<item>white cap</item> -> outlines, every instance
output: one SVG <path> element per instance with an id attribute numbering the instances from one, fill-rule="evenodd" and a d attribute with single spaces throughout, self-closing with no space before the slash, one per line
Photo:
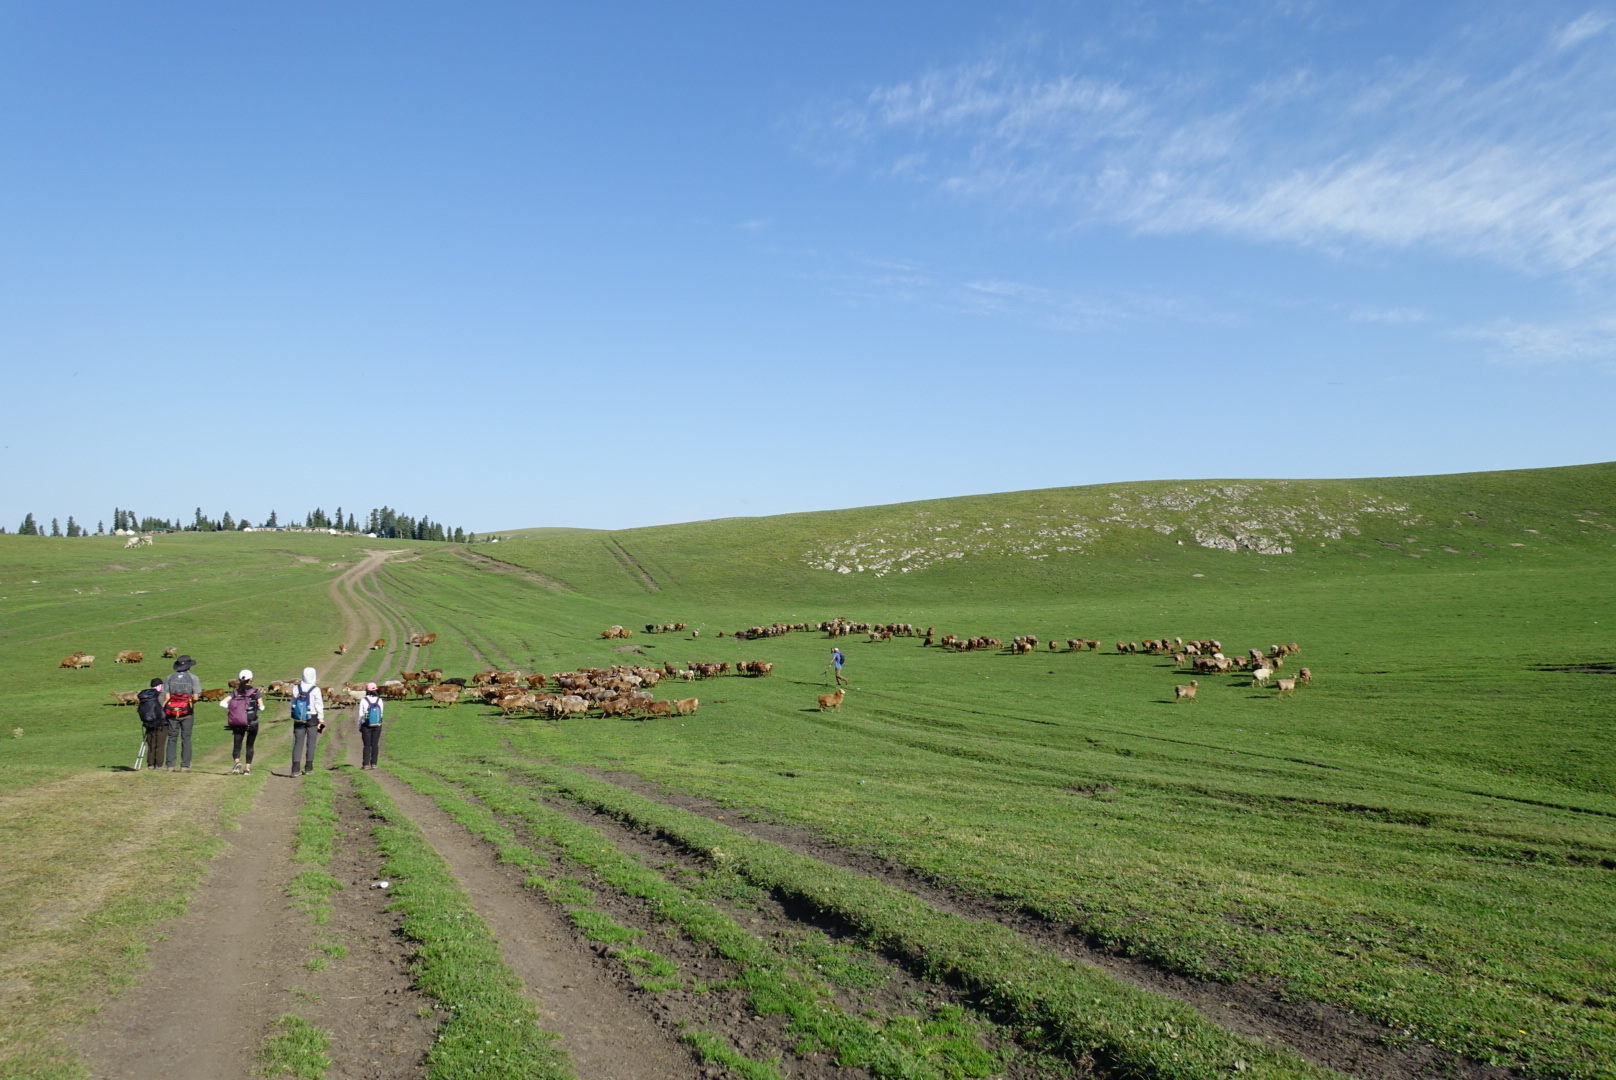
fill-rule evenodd
<path id="1" fill-rule="evenodd" d="M 306 667 L 303 671 L 303 683 L 312 684 L 316 682 L 316 670 L 312 667 Z"/>
<path id="2" fill-rule="evenodd" d="M 248 681 L 252 679 L 253 675 L 252 671 L 249 669 L 242 669 L 238 674 L 238 678 L 243 681 Z"/>

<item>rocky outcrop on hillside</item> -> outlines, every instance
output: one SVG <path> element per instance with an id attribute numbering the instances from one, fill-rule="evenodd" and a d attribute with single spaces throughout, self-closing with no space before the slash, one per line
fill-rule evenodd
<path id="1" fill-rule="evenodd" d="M 1414 526 L 1426 520 L 1407 504 L 1349 488 L 1326 489 L 1304 482 L 1275 481 L 1165 485 L 1120 485 L 1103 495 L 1085 492 L 1080 503 L 1064 506 L 1047 500 L 1024 512 L 975 519 L 912 508 L 897 508 L 889 518 L 842 537 L 815 542 L 802 557 L 812 568 L 843 573 L 909 573 L 953 559 L 1004 557 L 1044 558 L 1063 553 L 1090 553 L 1141 529 L 1210 549 L 1276 555 L 1292 554 L 1300 544 L 1320 543 L 1360 534 L 1369 522 Z"/>

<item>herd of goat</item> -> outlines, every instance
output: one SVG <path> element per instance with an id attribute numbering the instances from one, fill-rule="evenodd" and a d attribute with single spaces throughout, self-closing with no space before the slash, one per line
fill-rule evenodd
<path id="1" fill-rule="evenodd" d="M 444 678 L 441 669 L 407 671 L 378 685 L 382 697 L 399 701 L 414 696 L 444 707 L 463 702 L 486 702 L 508 716 L 523 713 L 554 718 L 589 715 L 631 718 L 695 714 L 700 703 L 696 697 L 657 699 L 651 691 L 663 680 L 693 681 L 732 675 L 757 677 L 772 675 L 772 661 L 709 662 L 691 661 L 683 668 L 669 661 L 658 667 L 626 665 L 547 674 L 487 669 L 470 678 Z M 1176 668 L 1189 668 L 1192 674 L 1208 676 L 1249 673 L 1252 687 L 1277 686 L 1278 697 L 1294 696 L 1297 687 L 1312 682 L 1312 672 L 1304 666 L 1292 677 L 1276 677 L 1288 658 L 1301 651 L 1296 643 L 1249 650 L 1246 655 L 1225 655 L 1220 640 L 1165 638 L 1115 642 L 1118 654 L 1172 655 Z M 1019 655 L 1037 652 L 1042 640 L 1033 634 L 1014 637 L 1007 646 L 999 637 L 938 634 L 935 627 L 920 628 L 908 623 L 870 623 L 839 618 L 815 623 L 776 623 L 745 628 L 728 635 L 746 642 L 796 632 L 821 632 L 832 638 L 865 633 L 871 643 L 902 637 L 924 637 L 923 645 L 954 651 L 1004 650 Z M 334 707 L 349 706 L 363 695 L 364 683 L 346 682 L 339 686 L 321 688 L 325 702 Z M 1101 644 L 1096 639 L 1068 638 L 1047 641 L 1048 652 L 1096 652 Z M 1174 702 L 1196 701 L 1199 678 L 1174 687 Z M 61 668 L 93 667 L 95 656 L 78 651 L 60 661 Z M 271 682 L 265 690 L 271 697 L 290 697 L 296 680 Z M 648 633 L 680 632 L 687 628 L 684 622 L 645 625 Z M 142 663 L 145 654 L 137 649 L 117 652 L 115 663 Z M 838 708 L 844 696 L 841 692 L 820 696 L 819 709 Z M 408 640 L 410 646 L 430 647 L 437 634 L 415 633 Z M 602 632 L 603 639 L 625 638 L 632 632 L 617 624 Z M 138 691 L 110 693 L 118 704 L 134 704 Z M 202 700 L 222 700 L 230 688 L 203 690 Z M 178 650 L 171 646 L 161 654 L 172 659 Z M 384 648 L 386 640 L 377 638 L 370 649 Z M 346 652 L 345 642 L 335 652 Z"/>

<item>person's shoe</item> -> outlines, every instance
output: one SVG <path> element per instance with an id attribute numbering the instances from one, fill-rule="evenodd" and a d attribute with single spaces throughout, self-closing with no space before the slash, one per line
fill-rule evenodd
<path id="1" fill-rule="evenodd" d="M 293 766 L 290 772 L 290 776 L 293 778 L 297 778 L 300 774 L 296 766 Z"/>
<path id="2" fill-rule="evenodd" d="M 243 775 L 251 775 L 251 766 L 252 765 L 248 764 L 243 767 Z"/>
<path id="3" fill-rule="evenodd" d="M 191 770 L 191 766 L 182 766 L 180 771 L 188 774 Z"/>
<path id="4" fill-rule="evenodd" d="M 237 775 L 241 773 L 241 763 L 235 763 L 230 771 L 230 775 Z"/>
<path id="5" fill-rule="evenodd" d="M 305 762 L 304 769 L 304 774 L 307 775 L 311 774 L 314 770 L 314 766 L 312 762 Z"/>

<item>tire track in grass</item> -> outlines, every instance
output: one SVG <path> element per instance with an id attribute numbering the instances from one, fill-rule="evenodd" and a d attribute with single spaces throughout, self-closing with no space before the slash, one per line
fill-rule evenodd
<path id="1" fill-rule="evenodd" d="M 404 914 L 403 933 L 418 946 L 413 966 L 419 987 L 435 998 L 449 1015 L 427 1056 L 428 1078 L 438 1080 L 576 1080 L 566 1054 L 557 1045 L 558 1036 L 542 1028 L 538 1007 L 524 995 L 523 982 L 503 960 L 498 942 L 442 856 L 378 781 L 362 771 L 352 777 L 359 798 L 379 821 L 371 832 L 386 859 L 383 870 L 394 883 L 392 907 Z"/>
<path id="2" fill-rule="evenodd" d="M 776 1023 L 768 1033 L 799 1055 L 827 1052 L 841 1067 L 862 1067 L 881 1080 L 968 1080 L 1001 1072 L 1000 1056 L 978 1045 L 984 1026 L 947 1001 L 925 1016 L 887 1015 L 865 1003 L 851 1011 L 842 1007 L 829 983 L 743 927 L 731 915 L 646 866 L 594 826 L 577 821 L 547 803 L 526 784 L 512 784 L 503 776 L 486 776 L 484 771 L 448 766 L 445 779 L 421 770 L 406 769 L 400 774 L 476 834 L 504 852 L 526 853 L 515 833 L 494 815 L 520 820 L 533 836 L 555 846 L 563 859 L 587 873 L 600 886 L 644 906 L 654 924 L 672 924 L 691 942 L 721 957 L 730 975 L 720 985 L 746 994 L 746 1012 L 756 1021 L 777 1016 L 786 1022 L 782 1032 Z M 781 1075 L 773 1065 L 740 1055 L 722 1035 L 697 1028 L 682 1036 L 710 1063 L 721 1064 L 756 1080 Z M 570 916 L 582 926 L 602 917 L 591 905 L 592 897 L 574 878 L 537 875 L 528 881 L 558 902 L 572 906 Z M 656 956 L 632 955 L 629 946 L 618 953 L 643 987 L 651 983 L 638 967 L 655 963 Z M 676 969 L 658 975 L 667 989 Z"/>
<path id="3" fill-rule="evenodd" d="M 1118 1075 L 1184 1080 L 1233 1071 L 1263 1077 L 1319 1080 L 1342 1075 L 1311 1063 L 1289 1049 L 1268 1047 L 1219 1027 L 1182 1002 L 1124 983 L 1097 968 L 1059 957 L 1002 925 L 944 911 L 899 888 L 804 855 L 689 811 L 658 802 L 572 769 L 522 759 L 491 761 L 637 827 L 667 836 L 698 852 L 721 851 L 747 881 L 842 923 L 872 946 L 903 960 L 926 977 L 954 983 L 973 993 L 984 1009 L 1013 1023 L 1042 1029 L 1051 1047 L 1079 1062 L 1091 1056 L 1103 1068 Z"/>
<path id="4" fill-rule="evenodd" d="M 588 776 L 625 788 L 653 802 L 685 810 L 715 821 L 733 821 L 736 829 L 761 840 L 772 841 L 804 855 L 886 882 L 944 911 L 974 919 L 994 921 L 1069 959 L 1096 966 L 1142 989 L 1174 997 L 1188 1003 L 1213 1022 L 1249 1038 L 1278 1041 L 1318 1064 L 1356 1076 L 1379 1078 L 1415 1078 L 1438 1074 L 1480 1080 L 1503 1080 L 1518 1075 L 1507 1067 L 1486 1065 L 1425 1043 L 1399 1039 L 1396 1032 L 1365 1018 L 1324 1003 L 1287 1001 L 1268 987 L 1251 983 L 1219 984 L 1180 975 L 1141 960 L 1108 952 L 1035 913 L 1002 908 L 984 901 L 958 896 L 893 860 L 847 849 L 801 828 L 746 819 L 745 810 L 715 805 L 701 798 L 665 791 L 637 776 L 580 768 Z"/>
<path id="5" fill-rule="evenodd" d="M 267 761 L 284 753 L 290 732 L 272 726 L 260 744 L 266 763 L 250 777 L 229 779 L 196 772 L 189 777 L 158 774 L 149 782 L 218 784 L 220 803 L 243 823 L 227 852 L 205 867 L 198 890 L 163 899 L 163 913 L 178 916 L 159 928 L 163 939 L 150 949 L 151 973 L 102 1009 L 94 1022 L 74 1040 L 99 1074 L 130 1078 L 151 1077 L 155 1080 L 207 1080 L 249 1073 L 258 1039 L 281 1008 L 281 987 L 289 985 L 296 970 L 293 954 L 301 951 L 301 936 L 285 924 L 285 889 L 293 874 L 289 853 L 297 816 L 294 786 L 267 778 L 272 770 Z M 364 623 L 364 615 L 344 594 L 344 584 L 374 570 L 389 554 L 376 551 L 326 585 L 349 631 Z M 351 675 L 364 656 L 358 653 L 337 663 L 326 677 L 338 681 Z M 152 931 L 128 951 L 137 959 L 158 933 Z M 206 760 L 223 760 L 229 749 L 222 746 Z M 159 832 L 153 847 L 160 849 L 167 839 Z M 90 912 L 80 922 L 96 920 L 100 913 Z"/>
<path id="6" fill-rule="evenodd" d="M 697 1080 L 695 1061 L 656 1026 L 587 956 L 574 949 L 569 925 L 557 911 L 503 872 L 487 848 L 430 801 L 387 772 L 391 765 L 384 761 L 382 771 L 356 774 L 355 780 L 373 811 L 380 802 L 370 803 L 366 791 L 385 796 L 390 822 L 419 839 L 415 858 L 434 864 L 442 889 L 456 881 L 459 922 L 474 918 L 486 938 L 496 969 L 540 997 L 544 1025 L 554 1032 L 582 1075 L 620 1080 Z M 523 998 L 536 1019 L 542 1014 Z M 390 867 L 389 873 L 403 878 L 403 873 Z M 423 979 L 422 988 L 435 992 Z"/>

